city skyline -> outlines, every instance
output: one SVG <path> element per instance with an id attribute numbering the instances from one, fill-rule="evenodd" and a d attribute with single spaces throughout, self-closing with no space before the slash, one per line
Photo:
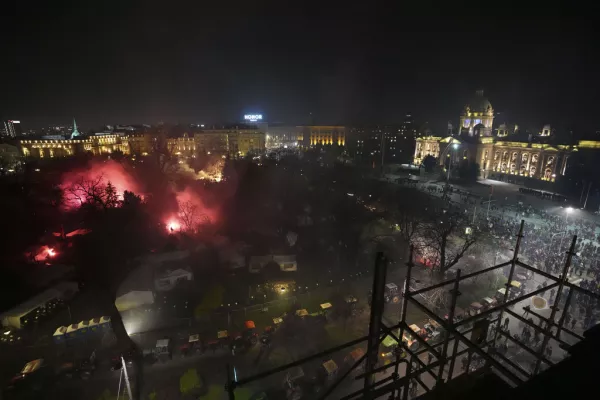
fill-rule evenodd
<path id="1" fill-rule="evenodd" d="M 169 9 L 164 13 L 150 5 L 126 6 L 114 17 L 107 6 L 95 5 L 93 11 L 76 4 L 69 8 L 44 6 L 29 18 L 22 19 L 24 10 L 15 10 L 5 29 L 18 22 L 22 29 L 11 30 L 11 40 L 4 43 L 6 52 L 15 56 L 6 59 L 4 77 L 8 77 L 4 90 L 12 95 L 0 99 L 2 119 L 20 119 L 27 129 L 64 124 L 74 116 L 83 128 L 95 127 L 110 123 L 211 123 L 241 120 L 242 114 L 263 113 L 269 121 L 283 121 L 293 124 L 347 124 L 400 122 L 407 110 L 439 131 L 455 116 L 474 91 L 482 88 L 495 105 L 498 121 L 517 122 L 524 127 L 541 127 L 548 122 L 559 129 L 595 131 L 594 105 L 598 103 L 598 80 L 592 68 L 595 60 L 592 38 L 581 21 L 552 19 L 553 30 L 549 33 L 547 20 L 511 21 L 490 17 L 481 26 L 431 17 L 426 20 L 401 18 L 393 24 L 382 18 L 329 18 L 287 17 L 258 8 L 247 15 L 231 15 L 216 9 L 207 11 L 199 24 L 195 19 L 200 9 L 181 14 Z M 106 23 L 117 29 L 90 29 Z"/>

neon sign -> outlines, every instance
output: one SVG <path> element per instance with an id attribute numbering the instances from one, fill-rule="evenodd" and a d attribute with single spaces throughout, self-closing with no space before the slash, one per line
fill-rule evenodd
<path id="1" fill-rule="evenodd" d="M 244 120 L 251 122 L 256 122 L 262 120 L 263 118 L 262 114 L 246 114 L 248 115 L 244 115 Z"/>

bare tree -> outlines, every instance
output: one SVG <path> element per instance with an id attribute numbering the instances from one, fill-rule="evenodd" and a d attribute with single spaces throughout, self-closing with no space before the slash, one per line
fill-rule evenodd
<path id="1" fill-rule="evenodd" d="M 200 211 L 197 205 L 190 201 L 178 202 L 179 208 L 179 217 L 181 221 L 185 231 L 192 233 L 197 231 L 198 227 L 202 225 L 210 223 L 208 216 Z"/>
<path id="2" fill-rule="evenodd" d="M 428 222 L 421 230 L 420 238 L 422 247 L 425 251 L 435 270 L 443 277 L 444 273 L 458 263 L 466 253 L 476 242 L 476 238 L 472 231 L 467 232 L 468 225 L 467 220 L 462 214 L 444 208 L 432 211 Z"/>
<path id="3" fill-rule="evenodd" d="M 64 191 L 65 200 L 69 203 L 76 203 L 80 205 L 87 205 L 103 209 L 113 208 L 118 206 L 120 204 L 116 190 L 110 181 L 104 184 L 103 175 L 98 175 L 96 178 L 88 180 L 81 177 L 74 183 Z"/>

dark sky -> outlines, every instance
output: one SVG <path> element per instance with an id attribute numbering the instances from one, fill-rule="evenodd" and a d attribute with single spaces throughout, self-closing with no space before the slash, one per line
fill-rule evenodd
<path id="1" fill-rule="evenodd" d="M 597 111 L 599 107 L 598 48 L 592 24 L 576 19 L 493 17 L 412 17 L 394 10 L 378 9 L 366 2 L 348 18 L 334 12 L 311 18 L 299 10 L 276 9 L 244 2 L 218 11 L 196 2 L 193 8 L 180 7 L 164 1 L 160 7 L 137 1 L 107 1 L 66 3 L 55 1 L 34 8 L 30 2 L 19 2 L 21 9 L 3 11 L 0 113 L 2 118 L 21 119 L 25 128 L 68 123 L 73 115 L 85 129 L 111 123 L 208 122 L 238 121 L 245 112 L 262 112 L 270 122 L 307 123 L 311 111 L 317 123 L 387 123 L 399 121 L 408 110 L 420 121 L 429 121 L 439 129 L 449 120 L 456 122 L 461 109 L 474 90 L 482 87 L 502 120 L 538 129 L 544 123 L 581 130 L 600 129 Z"/>

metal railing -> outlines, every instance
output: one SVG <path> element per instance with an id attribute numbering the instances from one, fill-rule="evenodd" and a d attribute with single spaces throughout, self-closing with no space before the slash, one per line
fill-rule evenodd
<path id="1" fill-rule="evenodd" d="M 411 285 L 406 285 L 399 323 L 389 327 L 382 323 L 383 303 L 383 288 L 385 281 L 387 262 L 380 252 L 377 257 L 373 285 L 373 298 L 371 306 L 371 316 L 368 335 L 285 365 L 239 380 L 230 379 L 231 374 L 228 366 L 228 382 L 226 387 L 230 400 L 234 400 L 236 388 L 364 342 L 368 342 L 367 352 L 326 389 L 321 399 L 328 398 L 339 385 L 360 365 L 365 363 L 365 372 L 355 376 L 355 380 L 364 380 L 363 388 L 342 398 L 346 400 L 355 399 L 373 399 L 391 392 L 391 398 L 407 398 L 410 382 L 414 379 L 428 392 L 432 390 L 444 390 L 444 385 L 452 378 L 456 359 L 467 353 L 467 374 L 473 353 L 479 355 L 484 361 L 489 370 L 499 374 L 514 387 L 540 372 L 541 364 L 554 365 L 544 354 L 550 340 L 554 340 L 563 346 L 569 346 L 560 336 L 562 331 L 581 341 L 581 336 L 564 327 L 565 317 L 574 292 L 579 292 L 600 300 L 599 295 L 569 282 L 567 279 L 578 236 L 573 237 L 561 275 L 556 277 L 521 262 L 518 257 L 525 223 L 522 219 L 512 260 L 472 273 L 463 275 L 457 270 L 456 278 L 413 291 L 409 290 Z M 458 321 L 454 320 L 461 281 L 495 271 L 511 265 L 502 302 L 486 310 Z M 409 303 L 438 323 L 444 332 L 443 341 L 432 345 L 410 329 L 406 321 L 407 309 Z M 559 289 L 551 308 L 551 315 L 547 318 L 528 308 L 524 310 L 540 319 L 540 326 L 530 320 L 520 316 L 509 308 L 523 301 L 555 287 Z M 417 300 L 415 296 L 452 284 L 450 309 L 446 320 Z M 516 289 L 511 284 L 517 266 L 549 279 L 552 283 L 540 289 L 516 296 L 511 296 L 511 291 Z M 501 327 L 504 315 L 508 315 L 543 335 L 541 346 L 537 350 L 533 349 L 517 337 L 513 337 Z M 524 350 L 536 362 L 533 371 L 528 371 L 498 352 L 495 348 L 500 337 L 504 337 Z M 395 339 L 402 350 L 410 356 L 410 362 L 400 356 L 400 351 L 396 352 L 396 360 L 384 366 L 376 367 L 377 347 L 387 334 Z M 465 325 L 487 319 L 497 313 L 497 316 L 487 321 L 494 330 L 493 338 L 479 345 L 466 336 L 476 328 L 464 329 Z M 412 351 L 403 339 L 408 334 L 423 347 L 420 351 Z M 418 356 L 426 351 L 436 357 L 437 361 L 425 364 Z M 375 374 L 394 367 L 394 374 L 374 382 Z M 414 265 L 413 260 L 413 248 L 411 247 L 406 279 L 409 283 Z M 429 388 L 422 380 L 424 374 L 430 375 L 435 381 L 435 387 Z M 563 288 L 569 288 L 563 310 L 559 309 Z M 398 367 L 402 364 L 406 365 L 404 375 L 400 376 Z M 458 351 L 458 344 L 463 343 L 468 348 Z M 449 371 L 445 375 L 445 367 L 449 362 Z M 449 345 L 453 339 L 453 345 L 448 355 Z M 399 329 L 398 335 L 393 334 L 395 329 Z M 556 322 L 559 311 L 560 316 Z"/>

